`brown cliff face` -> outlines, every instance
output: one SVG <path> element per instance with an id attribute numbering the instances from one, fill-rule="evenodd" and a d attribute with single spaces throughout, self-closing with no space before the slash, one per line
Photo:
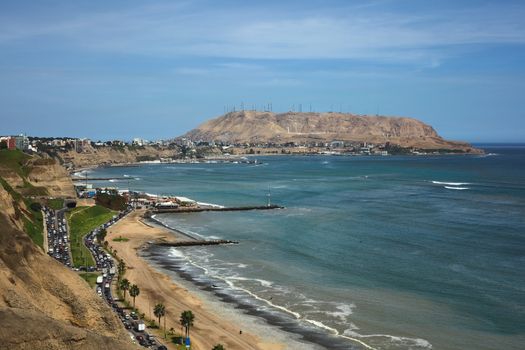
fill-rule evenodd
<path id="1" fill-rule="evenodd" d="M 65 163 L 69 163 L 75 168 L 80 168 L 104 165 L 123 164 L 135 163 L 142 160 L 151 160 L 163 158 L 170 158 L 178 156 L 178 151 L 171 149 L 161 149 L 151 146 L 145 146 L 136 148 L 124 147 L 102 147 L 96 148 L 88 147 L 80 153 L 73 150 L 65 152 L 60 152 L 59 156 L 63 159 Z"/>
<path id="2" fill-rule="evenodd" d="M 2 345 L 9 349 L 128 349 L 131 344 L 126 341 L 125 331 L 111 311 L 80 277 L 43 253 L 40 249 L 36 247 L 26 234 L 14 227 L 3 213 L 0 216 L 0 338 Z"/>
<path id="3" fill-rule="evenodd" d="M 134 349 L 122 325 L 111 310 L 86 282 L 75 273 L 44 253 L 40 247 L 36 246 L 24 230 L 24 222 L 28 217 L 23 215 L 29 211 L 23 198 L 32 195 L 32 192 L 45 190 L 47 193 L 59 196 L 68 195 L 72 186 L 65 170 L 58 165 L 56 161 L 15 152 L 4 153 L 0 167 L 0 268 L 0 348 L 13 349 Z M 47 184 L 51 187 L 37 187 Z"/>
<path id="4" fill-rule="evenodd" d="M 216 141 L 222 141 L 234 143 L 242 143 L 329 142 L 335 140 L 340 140 L 349 142 L 390 143 L 406 147 L 413 147 L 429 149 L 450 149 L 467 150 L 472 148 L 468 143 L 448 141 L 440 137 L 432 127 L 415 119 L 402 117 L 362 116 L 350 114 L 332 113 L 297 113 L 293 112 L 278 114 L 267 112 L 244 111 L 242 112 L 233 112 L 206 122 L 183 136 L 193 140 Z"/>

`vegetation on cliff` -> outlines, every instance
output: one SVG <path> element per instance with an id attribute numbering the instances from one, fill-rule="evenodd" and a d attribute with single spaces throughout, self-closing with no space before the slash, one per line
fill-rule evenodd
<path id="1" fill-rule="evenodd" d="M 121 324 L 108 307 L 88 286 L 77 274 L 47 255 L 38 245 L 42 246 L 43 232 L 40 200 L 44 198 L 34 197 L 34 189 L 26 184 L 43 188 L 46 192 L 56 195 L 65 195 L 59 189 L 72 189 L 72 183 L 63 169 L 56 169 L 55 161 L 25 154 L 21 152 L 2 150 L 0 154 L 0 335 L 3 347 L 13 349 L 130 349 L 129 340 Z M 36 186 L 34 183 L 45 183 L 51 186 Z"/>
<path id="2" fill-rule="evenodd" d="M 95 264 L 90 252 L 83 243 L 83 239 L 86 234 L 108 221 L 115 215 L 115 212 L 100 205 L 89 207 L 78 207 L 67 213 L 67 218 L 70 231 L 71 251 L 74 267 L 85 266 L 94 266 Z"/>

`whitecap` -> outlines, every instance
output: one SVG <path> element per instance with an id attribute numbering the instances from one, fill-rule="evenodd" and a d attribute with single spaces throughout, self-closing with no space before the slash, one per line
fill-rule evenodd
<path id="1" fill-rule="evenodd" d="M 340 311 L 326 312 L 324 312 L 328 315 L 338 318 L 340 321 L 345 322 L 347 321 L 347 317 L 353 313 L 353 308 L 355 308 L 355 304 L 340 304 L 335 307 Z"/>
<path id="2" fill-rule="evenodd" d="M 456 187 L 448 186 L 444 186 L 444 188 L 452 190 L 467 190 L 471 188 L 465 187 Z"/>
<path id="3" fill-rule="evenodd" d="M 450 182 L 434 181 L 430 181 L 434 184 L 442 185 L 453 186 L 459 186 L 468 185 L 471 183 L 465 182 Z"/>
<path id="4" fill-rule="evenodd" d="M 186 254 L 185 256 L 184 253 L 179 250 L 175 249 L 171 249 L 170 253 L 170 257 L 171 256 L 175 258 L 181 259 L 185 259 L 186 258 Z"/>

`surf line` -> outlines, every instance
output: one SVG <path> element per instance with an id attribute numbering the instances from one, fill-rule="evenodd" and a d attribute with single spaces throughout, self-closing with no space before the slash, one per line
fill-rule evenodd
<path id="1" fill-rule="evenodd" d="M 296 319 L 303 320 L 309 323 L 313 324 L 318 327 L 326 329 L 334 333 L 335 336 L 341 337 L 355 342 L 360 344 L 366 348 L 370 350 L 379 350 L 375 348 L 356 338 L 351 337 L 339 334 L 337 330 L 332 328 L 325 325 L 320 322 L 315 321 L 302 317 L 302 315 L 279 305 L 277 305 L 266 299 L 260 297 L 254 293 L 241 287 L 236 286 L 230 281 L 224 278 L 213 276 L 216 278 L 221 279 L 227 283 L 232 288 L 241 290 L 245 292 L 249 295 L 256 299 L 265 303 L 275 308 L 285 312 L 294 316 Z M 199 266 L 197 264 L 194 265 Z"/>
<path id="2" fill-rule="evenodd" d="M 366 348 L 372 350 L 376 350 L 378 349 L 374 348 L 360 340 L 352 337 L 341 335 L 338 334 L 339 337 L 345 338 L 358 343 L 362 345 Z"/>
<path id="3" fill-rule="evenodd" d="M 254 293 L 244 288 L 235 285 L 229 280 L 225 277 L 210 274 L 208 269 L 196 263 L 186 256 L 184 257 L 187 261 L 194 266 L 203 270 L 205 274 L 217 279 L 221 280 L 226 283 L 229 287 L 234 289 L 241 290 L 257 300 L 265 303 L 277 309 L 289 314 L 293 316 L 299 320 L 303 320 L 316 326 L 320 328 L 323 328 L 331 331 L 335 336 L 347 339 L 355 342 L 363 346 L 367 349 L 372 350 L 379 350 L 356 338 L 351 337 L 340 334 L 336 329 L 327 326 L 321 323 L 302 317 L 302 315 L 287 308 L 273 303 L 271 301 L 261 297 Z"/>

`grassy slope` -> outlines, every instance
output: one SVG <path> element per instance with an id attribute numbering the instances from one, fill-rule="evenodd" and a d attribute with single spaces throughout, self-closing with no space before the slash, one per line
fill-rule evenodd
<path id="1" fill-rule="evenodd" d="M 31 157 L 18 150 L 0 150 L 0 175 L 4 174 L 8 175 L 14 172 L 24 179 L 24 186 L 22 190 L 26 196 L 23 195 L 16 190 L 4 179 L 0 176 L 0 184 L 13 198 L 16 203 L 13 204 L 18 215 L 24 223 L 24 230 L 38 246 L 43 247 L 43 220 L 41 211 L 37 210 L 32 210 L 30 206 L 33 202 L 31 199 L 26 197 L 28 194 L 35 195 L 48 193 L 43 188 L 35 187 L 28 183 L 25 179 L 30 170 L 25 164 Z M 21 204 L 23 201 L 29 210 L 23 210 Z"/>
<path id="2" fill-rule="evenodd" d="M 97 278 L 99 275 L 99 273 L 80 273 L 79 276 L 85 280 L 89 285 L 92 289 L 93 288 L 96 286 L 96 282 Z"/>
<path id="3" fill-rule="evenodd" d="M 57 210 L 59 210 L 63 208 L 64 206 L 64 200 L 60 198 L 55 198 L 53 199 L 49 199 L 47 205 L 51 208 Z"/>
<path id="4" fill-rule="evenodd" d="M 71 246 L 71 250 L 74 266 L 94 266 L 95 264 L 90 252 L 83 244 L 83 237 L 92 230 L 111 219 L 116 213 L 116 212 L 98 205 L 91 207 L 78 207 L 67 214 L 68 223 L 70 231 Z"/>
<path id="5" fill-rule="evenodd" d="M 20 177 L 25 178 L 31 170 L 24 166 L 24 165 L 31 157 L 19 150 L 0 150 L 0 167 L 16 172 Z"/>
<path id="6" fill-rule="evenodd" d="M 44 231 L 43 218 L 42 212 L 39 210 L 33 210 L 30 205 L 31 205 L 31 201 L 26 199 L 25 201 L 28 208 L 28 212 L 23 216 L 24 228 L 25 232 L 30 236 L 34 243 L 41 247 L 47 249 L 43 247 L 44 242 L 43 231 Z"/>

